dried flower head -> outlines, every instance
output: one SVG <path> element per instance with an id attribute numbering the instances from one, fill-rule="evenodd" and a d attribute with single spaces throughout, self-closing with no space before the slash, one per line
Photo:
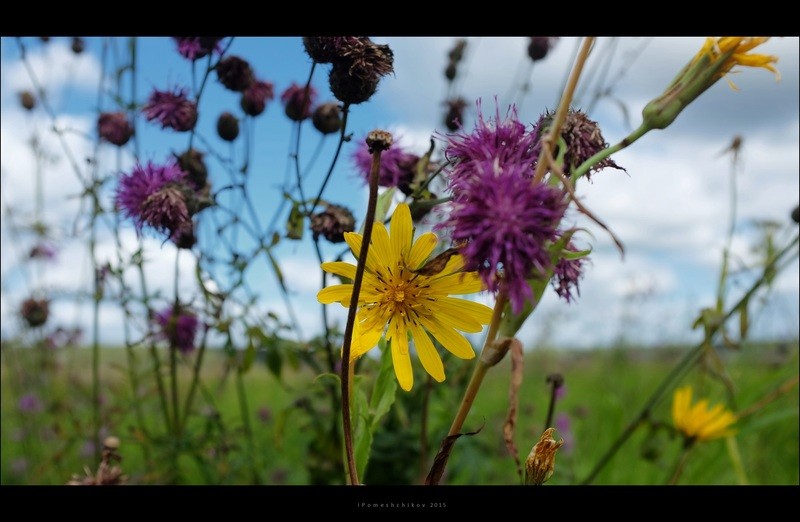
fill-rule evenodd
<path id="1" fill-rule="evenodd" d="M 420 158 L 416 155 L 406 151 L 395 143 L 395 146 L 382 153 L 378 184 L 383 187 L 395 187 L 406 186 L 413 181 L 416 166 Z M 353 161 L 359 173 L 366 182 L 368 182 L 372 163 L 372 155 L 366 145 L 357 149 L 353 155 Z"/>
<path id="2" fill-rule="evenodd" d="M 229 112 L 224 112 L 220 114 L 217 123 L 217 130 L 218 134 L 223 140 L 231 142 L 237 138 L 239 134 L 239 121 L 234 115 Z"/>
<path id="3" fill-rule="evenodd" d="M 281 100 L 284 105 L 287 117 L 294 121 L 302 121 L 311 116 L 311 107 L 316 103 L 317 93 L 316 89 L 309 84 L 307 88 L 294 83 L 282 93 Z"/>
<path id="4" fill-rule="evenodd" d="M 341 127 L 341 120 L 339 103 L 329 102 L 320 105 L 315 109 L 312 115 L 312 121 L 315 128 L 323 134 L 330 134 L 338 132 Z"/>
<path id="5" fill-rule="evenodd" d="M 526 470 L 526 485 L 541 485 L 548 480 L 554 472 L 554 461 L 556 452 L 564 443 L 563 439 L 557 441 L 553 438 L 554 428 L 547 428 L 544 432 L 540 439 L 533 447 L 526 460 L 525 466 Z"/>
<path id="6" fill-rule="evenodd" d="M 126 144 L 134 133 L 134 129 L 124 112 L 104 112 L 99 115 L 97 124 L 98 134 L 100 138 L 116 146 L 122 146 Z"/>
<path id="7" fill-rule="evenodd" d="M 34 328 L 41 326 L 46 323 L 49 316 L 49 300 L 45 299 L 28 298 L 22 302 L 20 310 L 21 317 L 25 320 L 29 327 Z"/>
<path id="8" fill-rule="evenodd" d="M 452 132 L 458 131 L 463 126 L 463 113 L 468 103 L 461 97 L 448 100 L 444 103 L 447 105 L 447 112 L 445 116 L 444 122 L 447 128 Z"/>
<path id="9" fill-rule="evenodd" d="M 355 231 L 355 219 L 350 210 L 342 206 L 330 204 L 321 212 L 312 215 L 310 224 L 314 239 L 317 240 L 320 235 L 324 236 L 327 240 L 333 243 L 339 243 L 344 241 L 344 233 Z"/>
<path id="10" fill-rule="evenodd" d="M 337 59 L 341 59 L 345 54 L 352 52 L 352 49 L 362 45 L 365 37 L 346 36 L 336 37 L 314 36 L 305 36 L 303 40 L 304 47 L 308 55 L 317 63 L 330 63 Z"/>
<path id="11" fill-rule="evenodd" d="M 143 113 L 148 121 L 158 120 L 164 129 L 168 127 L 179 132 L 186 132 L 194 128 L 198 116 L 196 103 L 188 99 L 188 90 L 184 88 L 176 88 L 172 91 L 161 91 L 154 89 L 148 101 L 142 108 Z"/>
<path id="12" fill-rule="evenodd" d="M 191 311 L 181 306 L 177 310 L 171 305 L 155 315 L 155 319 L 161 329 L 159 335 L 163 339 L 169 342 L 170 348 L 177 349 L 183 354 L 187 354 L 193 351 L 195 347 L 194 343 L 199 324 L 197 316 Z"/>
<path id="13" fill-rule="evenodd" d="M 330 89 L 337 99 L 346 104 L 358 104 L 368 100 L 376 91 L 379 80 L 384 76 L 393 72 L 393 54 L 389 46 L 375 44 L 368 38 L 360 38 L 357 45 L 342 46 L 339 56 L 333 60 L 333 66 L 329 78 Z"/>
<path id="14" fill-rule="evenodd" d="M 251 116 L 257 116 L 263 113 L 266 107 L 267 102 L 274 98 L 274 85 L 269 81 L 256 80 L 248 87 L 243 91 L 240 104 L 244 112 Z"/>
<path id="15" fill-rule="evenodd" d="M 222 48 L 220 45 L 221 37 L 173 37 L 176 43 L 178 52 L 185 58 L 192 61 L 205 57 L 212 53 L 221 54 Z"/>
<path id="16" fill-rule="evenodd" d="M 245 60 L 237 56 L 232 56 L 224 57 L 216 66 L 218 79 L 227 89 L 238 92 L 245 91 L 255 80 L 255 75 L 249 63 Z"/>
<path id="17" fill-rule="evenodd" d="M 578 296 L 580 295 L 579 285 L 579 281 L 583 274 L 585 259 L 584 257 L 572 258 L 562 257 L 555 265 L 553 277 L 550 282 L 557 294 L 568 303 L 574 300 L 573 289 Z M 566 247 L 567 252 L 578 252 L 577 248 L 570 242 Z"/>
<path id="18" fill-rule="evenodd" d="M 528 56 L 535 62 L 544 59 L 558 40 L 558 37 L 530 37 L 530 42 L 528 48 Z"/>

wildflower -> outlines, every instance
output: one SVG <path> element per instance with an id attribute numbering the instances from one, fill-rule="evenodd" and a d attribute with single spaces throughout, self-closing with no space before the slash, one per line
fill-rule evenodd
<path id="1" fill-rule="evenodd" d="M 222 49 L 219 44 L 221 37 L 173 37 L 177 45 L 178 52 L 185 58 L 192 61 L 202 58 L 212 53 L 221 53 Z"/>
<path id="2" fill-rule="evenodd" d="M 597 153 L 608 147 L 608 143 L 604 139 L 597 123 L 589 119 L 583 111 L 570 109 L 562 127 L 560 134 L 566 145 L 563 171 L 568 177 L 572 170 Z M 545 135 L 552 122 L 553 114 L 546 111 L 539 119 L 532 132 L 536 137 L 537 143 L 534 149 L 537 157 L 541 148 L 540 138 Z M 590 167 L 590 171 L 585 174 L 588 180 L 591 173 L 607 167 L 625 170 L 608 157 Z"/>
<path id="3" fill-rule="evenodd" d="M 176 309 L 172 306 L 169 307 L 156 314 L 155 319 L 161 329 L 160 336 L 163 339 L 168 341 L 171 348 L 180 350 L 182 354 L 187 354 L 194 350 L 194 343 L 199 323 L 197 316 L 193 313 L 183 308 Z"/>
<path id="4" fill-rule="evenodd" d="M 548 480 L 554 472 L 554 460 L 556 451 L 565 443 L 563 439 L 556 441 L 553 437 L 554 428 L 547 428 L 542 435 L 540 439 L 533 447 L 526 460 L 526 485 L 541 485 Z"/>
<path id="5" fill-rule="evenodd" d="M 349 209 L 338 205 L 331 204 L 323 211 L 313 215 L 311 218 L 311 228 L 315 241 L 321 234 L 329 241 L 333 243 L 339 243 L 344 241 L 344 234 L 348 232 L 353 232 L 355 225 L 355 219 Z"/>
<path id="6" fill-rule="evenodd" d="M 158 120 L 164 129 L 168 127 L 179 132 L 185 132 L 194 128 L 198 118 L 196 104 L 187 98 L 188 90 L 184 88 L 177 88 L 173 91 L 161 91 L 154 89 L 148 101 L 142 109 L 148 121 Z"/>
<path id="7" fill-rule="evenodd" d="M 555 265 L 553 277 L 551 283 L 557 294 L 568 303 L 574 300 L 572 293 L 573 289 L 577 295 L 580 295 L 578 283 L 583 274 L 583 266 L 586 258 L 580 257 L 576 258 L 562 257 Z M 566 250 L 570 252 L 577 252 L 577 250 L 571 242 L 567 245 Z"/>
<path id="8" fill-rule="evenodd" d="M 311 106 L 316 102 L 317 92 L 312 85 L 308 85 L 306 93 L 306 88 L 294 83 L 290 87 L 285 90 L 281 96 L 281 100 L 284 105 L 287 117 L 294 121 L 302 121 L 311 116 Z"/>
<path id="9" fill-rule="evenodd" d="M 475 165 L 488 160 L 496 162 L 501 169 L 510 164 L 532 166 L 539 156 L 534 149 L 538 138 L 532 133 L 528 132 L 518 118 L 514 106 L 510 107 L 505 119 L 501 121 L 498 106 L 494 118 L 487 122 L 482 115 L 480 99 L 477 104 L 478 118 L 473 131 L 469 133 L 461 133 L 448 136 L 445 154 L 448 159 L 457 163 L 450 169 L 449 178 L 450 186 L 455 192 L 477 172 Z M 532 178 L 533 170 L 527 177 Z"/>
<path id="10" fill-rule="evenodd" d="M 544 59 L 558 40 L 558 37 L 530 37 L 530 42 L 528 48 L 528 54 L 532 61 L 538 61 Z"/>
<path id="11" fill-rule="evenodd" d="M 34 259 L 51 260 L 55 259 L 57 251 L 54 246 L 46 242 L 40 242 L 35 245 L 30 249 L 29 254 L 29 259 Z"/>
<path id="12" fill-rule="evenodd" d="M 249 63 L 245 60 L 237 56 L 227 56 L 220 61 L 216 66 L 218 80 L 229 90 L 240 92 L 246 90 L 255 80 L 254 73 Z"/>
<path id="13" fill-rule="evenodd" d="M 207 168 L 203 159 L 205 154 L 192 148 L 179 155 L 174 155 L 181 170 L 187 174 L 187 180 L 193 184 L 195 189 L 200 189 L 206 184 L 208 176 Z"/>
<path id="14" fill-rule="evenodd" d="M 263 113 L 266 107 L 267 101 L 274 99 L 274 85 L 270 82 L 259 80 L 255 80 L 243 91 L 240 104 L 244 112 L 251 116 L 257 116 Z"/>
<path id="15" fill-rule="evenodd" d="M 36 328 L 46 323 L 49 315 L 49 301 L 45 299 L 28 298 L 22 302 L 20 312 L 21 316 L 31 328 Z"/>
<path id="16" fill-rule="evenodd" d="M 315 128 L 324 135 L 331 134 L 339 131 L 341 127 L 340 107 L 337 103 L 329 102 L 318 106 L 314 111 L 312 115 L 312 122 Z"/>
<path id="17" fill-rule="evenodd" d="M 567 455 L 571 453 L 574 447 L 574 436 L 571 427 L 571 421 L 570 416 L 566 413 L 562 412 L 562 413 L 557 414 L 554 421 L 555 427 L 564 442 L 562 451 Z"/>
<path id="18" fill-rule="evenodd" d="M 18 403 L 18 407 L 21 412 L 26 413 L 37 413 L 43 411 L 43 406 L 41 402 L 37 396 L 33 393 L 29 393 L 24 395 L 19 399 Z"/>
<path id="19" fill-rule="evenodd" d="M 692 389 L 689 385 L 676 390 L 673 397 L 672 414 L 674 426 L 690 441 L 706 441 L 729 436 L 735 432 L 729 427 L 736 422 L 736 416 L 720 403 L 709 409 L 709 401 L 705 398 L 692 407 Z"/>
<path id="20" fill-rule="evenodd" d="M 126 144 L 134 133 L 134 129 L 124 112 L 104 112 L 99 115 L 97 124 L 98 134 L 102 139 L 117 146 L 122 146 Z"/>
<path id="21" fill-rule="evenodd" d="M 644 126 L 648 129 L 662 129 L 670 125 L 681 111 L 690 103 L 737 66 L 763 68 L 775 74 L 777 80 L 781 77 L 774 65 L 778 60 L 776 56 L 750 53 L 753 49 L 767 41 L 770 37 L 723 37 L 721 38 L 707 38 L 701 49 L 676 77 L 662 95 L 648 103 L 643 110 Z M 730 86 L 735 89 L 735 85 L 729 81 Z"/>
<path id="22" fill-rule="evenodd" d="M 217 130 L 218 134 L 223 140 L 231 142 L 237 138 L 239 134 L 239 121 L 234 115 L 229 112 L 223 112 L 219 117 L 217 123 Z"/>
<path id="23" fill-rule="evenodd" d="M 26 90 L 19 93 L 20 104 L 27 110 L 30 111 L 36 106 L 36 99 L 35 95 L 31 92 Z"/>
<path id="24" fill-rule="evenodd" d="M 477 270 L 490 291 L 503 289 L 510 299 L 514 313 L 521 311 L 526 300 L 531 299 L 533 294 L 527 280 L 536 277 L 544 277 L 553 266 L 547 244 L 558 237 L 557 228 L 568 204 L 559 189 L 544 184 L 531 182 L 528 164 L 508 164 L 503 167 L 498 158 L 493 161 L 468 161 L 469 170 L 462 170 L 465 181 L 459 181 L 448 218 L 436 227 L 449 229 L 454 242 L 461 243 L 460 252 L 464 256 L 467 271 Z"/>
<path id="25" fill-rule="evenodd" d="M 376 91 L 379 80 L 384 76 L 393 72 L 393 54 L 389 46 L 375 44 L 367 38 L 362 38 L 359 45 L 342 47 L 341 56 L 333 60 L 333 65 L 329 77 L 329 83 L 331 91 L 338 100 L 346 104 L 358 104 L 368 100 Z"/>
<path id="26" fill-rule="evenodd" d="M 418 356 L 425 370 L 438 382 L 446 380 L 442 361 L 427 332 L 431 334 L 452 354 L 463 359 L 472 359 L 475 354 L 470 344 L 458 331 L 477 333 L 491 320 L 492 310 L 485 305 L 458 298 L 449 297 L 450 294 L 468 294 L 483 290 L 478 274 L 463 271 L 464 263 L 462 256 L 453 254 L 440 272 L 428 276 L 417 272 L 425 263 L 437 244 L 437 236 L 430 232 L 423 234 L 412 243 L 413 233 L 410 211 L 407 205 L 399 204 L 393 215 L 389 232 L 381 222 L 375 222 L 370 248 L 368 252 L 362 288 L 358 300 L 359 308 L 350 357 L 357 358 L 374 347 L 383 333 L 386 325 L 386 339 L 390 341 L 395 374 L 401 387 L 407 391 L 413 387 L 413 375 L 409 350 L 408 333 L 412 335 Z M 320 291 L 316 297 L 324 304 L 339 302 L 346 307 L 350 306 L 353 288 L 352 284 L 330 286 Z M 357 267 L 345 262 L 326 262 L 321 267 L 327 272 L 353 279 Z M 357 258 L 364 238 L 358 233 L 345 233 L 344 238 Z"/>
<path id="27" fill-rule="evenodd" d="M 416 166 L 420 158 L 416 155 L 408 152 L 395 145 L 395 146 L 382 153 L 378 184 L 383 187 L 391 187 L 406 186 L 412 182 L 415 174 Z M 353 160 L 359 172 L 366 182 L 368 181 L 372 164 L 372 155 L 366 145 L 357 149 L 353 156 Z"/>
<path id="28" fill-rule="evenodd" d="M 117 188 L 116 203 L 126 216 L 133 219 L 139 232 L 145 224 L 161 231 L 173 234 L 186 228 L 195 205 L 193 192 L 184 181 L 186 174 L 177 164 L 171 162 L 164 165 L 149 163 L 145 166 L 137 164 L 130 173 L 122 176 Z"/>

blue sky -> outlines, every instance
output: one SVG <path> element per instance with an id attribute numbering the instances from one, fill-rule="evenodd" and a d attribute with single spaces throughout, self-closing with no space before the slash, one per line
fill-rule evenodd
<path id="1" fill-rule="evenodd" d="M 757 234 L 753 220 L 771 219 L 784 223 L 783 239 L 798 229 L 787 225 L 789 211 L 798 203 L 798 137 L 800 126 L 797 37 L 768 41 L 762 52 L 779 55 L 780 82 L 764 70 L 745 70 L 733 76 L 738 93 L 721 81 L 688 108 L 669 129 L 652 133 L 614 158 L 628 173 L 610 170 L 593 175 L 593 182 L 578 187 L 584 203 L 608 224 L 626 245 L 627 255 L 622 261 L 607 235 L 579 216 L 573 222 L 592 231 L 595 251 L 581 286 L 581 299 L 567 306 L 548 293 L 519 336 L 528 345 L 543 343 L 585 347 L 611 344 L 624 331 L 628 341 L 654 344 L 695 339 L 689 327 L 699 308 L 712 304 L 728 213 L 729 156 L 718 155 L 738 133 L 745 137 L 739 179 L 740 202 L 734 248 L 738 260 L 753 260 L 749 249 Z M 346 146 L 325 199 L 351 207 L 361 217 L 367 193 L 353 169 L 349 156 L 369 129 L 388 128 L 417 153 L 423 153 L 432 132 L 443 132 L 444 69 L 453 38 L 374 38 L 391 46 L 395 56 L 395 75 L 384 79 L 372 101 L 353 108 L 348 127 L 355 139 Z M 591 109 L 590 116 L 599 122 L 607 141 L 614 144 L 639 122 L 640 109 L 663 89 L 700 46 L 703 38 L 600 38 L 587 68 L 588 87 L 579 87 L 576 106 Z M 16 92 L 31 87 L 14 39 L 2 38 L 1 117 L 3 210 L 10 204 L 22 221 L 32 213 L 34 160 L 24 143 L 37 132 L 50 152 L 60 151 L 43 112 L 25 113 L 18 105 Z M 64 125 L 92 136 L 100 70 L 101 39 L 87 38 L 87 51 L 76 57 L 69 50 L 69 39 L 56 37 L 44 46 L 35 38 L 25 38 L 30 59 Z M 465 123 L 470 129 L 475 117 L 474 100 L 482 98 L 485 112 L 493 112 L 496 95 L 504 113 L 511 81 L 527 68 L 526 38 L 483 38 L 470 38 L 457 91 L 470 103 Z M 44 172 L 47 215 L 56 226 L 62 248 L 58 263 L 43 268 L 38 282 L 58 295 L 88 287 L 91 277 L 84 243 L 67 236 L 77 210 L 77 200 L 64 198 L 80 189 L 64 159 L 48 165 Z M 280 202 L 280 187 L 285 179 L 292 126 L 276 98 L 255 122 L 254 154 L 248 182 L 262 225 Z M 236 38 L 229 52 L 247 58 L 259 78 L 274 82 L 277 96 L 292 82 L 304 83 L 311 67 L 299 38 L 244 38 Z M 310 242 L 284 242 L 277 248 L 305 338 L 319 329 L 317 265 Z M 192 86 L 192 69 L 168 38 L 139 38 L 138 98 L 142 102 L 153 87 Z M 561 38 L 550 55 L 532 68 L 530 93 L 519 103 L 522 122 L 534 122 L 545 108 L 554 108 L 577 39 Z M 19 267 L 20 256 L 30 247 L 30 237 L 12 232 L 4 215 L 2 227 L 3 336 L 14 331 L 14 309 L 37 280 L 36 271 Z M 776 283 L 765 308 L 756 315 L 755 332 L 763 337 L 798 337 L 798 267 L 796 261 Z M 216 117 L 224 109 L 239 114 L 239 97 L 219 85 L 214 74 L 200 105 L 199 132 L 211 147 L 226 154 L 229 146 L 215 135 Z M 187 137 L 139 120 L 142 160 L 162 161 L 171 152 L 185 149 Z M 169 291 L 175 254 L 172 246 L 149 237 L 149 272 L 153 286 Z M 249 272 L 251 286 L 261 295 L 264 310 L 284 311 L 272 277 L 263 258 Z M 54 314 L 60 322 L 89 324 L 89 308 L 60 297 L 53 303 Z M 103 307 L 103 339 L 108 343 L 120 342 L 120 313 L 109 303 Z M 314 193 L 335 147 L 335 138 L 328 138 L 305 186 Z M 100 148 L 101 169 L 130 168 L 130 153 L 118 158 L 110 146 Z M 607 66 L 614 99 L 591 100 L 601 75 L 591 72 Z M 320 137 L 309 124 L 303 128 L 302 163 L 311 157 Z M 322 101 L 333 101 L 327 86 L 327 66 L 318 67 L 313 80 Z M 193 291 L 192 257 L 181 256 L 182 292 Z M 109 69 L 125 63 L 126 42 L 119 39 L 109 52 Z M 92 143 L 73 132 L 67 139 L 77 152 L 88 154 Z M 216 187 L 229 183 L 222 167 L 210 159 L 211 177 Z M 109 237 L 103 237 L 98 251 L 112 259 L 114 247 Z M 124 236 L 133 249 L 135 234 L 128 226 Z M 241 139 L 234 145 L 236 161 L 242 161 Z M 342 251 L 339 246 L 325 249 L 327 259 Z M 344 310 L 332 310 L 334 319 L 343 321 Z"/>

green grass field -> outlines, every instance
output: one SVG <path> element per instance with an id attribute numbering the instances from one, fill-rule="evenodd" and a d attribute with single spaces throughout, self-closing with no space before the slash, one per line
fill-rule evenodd
<path id="1" fill-rule="evenodd" d="M 202 381 L 178 462 L 181 484 L 310 483 L 308 468 L 314 421 L 302 412 L 302 396 L 324 393 L 324 382 L 309 374 L 287 370 L 280 382 L 258 361 L 243 377 L 247 405 L 246 418 L 242 417 L 234 370 L 225 375 L 222 354 L 208 353 Z M 545 376 L 555 371 L 565 376 L 565 394 L 557 403 L 556 413 L 569 418 L 571 433 L 560 433 L 569 440 L 556 456 L 556 470 L 548 485 L 574 484 L 582 481 L 673 365 L 682 350 L 659 350 L 567 352 L 537 351 L 527 354 L 515 440 L 523 461 L 543 430 L 549 399 Z M 73 473 L 83 474 L 83 467 L 96 468 L 88 436 L 91 424 L 89 350 L 73 348 L 41 362 L 34 351 L 3 347 L 1 484 L 64 484 Z M 735 445 L 741 457 L 742 475 L 733 466 L 728 441 L 721 439 L 698 444 L 689 456 L 680 484 L 798 484 L 798 390 L 796 386 L 737 423 Z M 419 438 L 423 392 L 400 398 L 376 434 L 365 483 L 416 483 L 428 467 L 458 403 L 469 364 L 447 359 L 448 380 L 434 387 L 429 398 L 428 441 Z M 133 401 L 124 349 L 105 349 L 102 353 L 103 425 L 121 440 L 122 467 L 132 483 L 161 483 L 162 477 L 146 470 L 145 459 L 156 462 L 156 469 L 173 465 L 157 447 L 169 447 L 155 390 L 149 382 L 146 351 L 136 352 L 143 392 Z M 519 484 L 515 465 L 503 443 L 502 426 L 508 405 L 509 360 L 504 361 L 490 372 L 466 422 L 466 431 L 484 427 L 478 435 L 462 438 L 455 446 L 443 484 Z M 671 432 L 670 396 L 657 407 L 652 418 L 658 429 L 642 426 L 596 479 L 595 484 L 664 484 L 671 474 L 681 449 L 681 440 Z M 743 412 L 798 373 L 798 346 L 778 348 L 769 345 L 725 353 L 726 368 L 734 385 L 732 411 Z M 40 411 L 20 411 L 20 371 L 41 371 Z M 710 374 L 695 370 L 684 380 L 713 402 L 726 401 L 725 387 Z M 139 406 L 151 439 L 146 440 L 138 430 L 135 405 Z M 188 383 L 189 369 L 181 368 L 181 385 Z M 420 461 L 420 445 L 427 444 L 427 460 Z M 248 444 L 247 425 L 252 433 L 252 447 Z M 421 375 L 415 387 L 425 387 Z"/>

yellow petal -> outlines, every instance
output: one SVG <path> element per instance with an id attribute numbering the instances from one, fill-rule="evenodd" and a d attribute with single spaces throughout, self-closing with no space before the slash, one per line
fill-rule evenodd
<path id="1" fill-rule="evenodd" d="M 360 234 L 352 233 L 345 233 L 344 236 L 345 240 L 350 247 L 352 252 L 356 259 L 358 259 L 360 254 L 361 246 L 363 242 L 363 238 Z M 370 248 L 367 254 L 366 269 L 380 275 L 385 274 L 385 269 L 378 262 L 377 257 L 373 248 Z M 376 222 L 375 227 L 376 228 L 380 225 Z M 381 223 L 380 226 L 384 226 Z"/>
<path id="2" fill-rule="evenodd" d="M 324 271 L 332 274 L 341 276 L 352 280 L 355 278 L 356 266 L 350 263 L 344 262 L 326 262 L 321 264 L 321 267 Z"/>
<path id="3" fill-rule="evenodd" d="M 392 333 L 391 348 L 393 365 L 396 377 L 402 389 L 406 391 L 410 391 L 413 385 L 413 371 L 411 365 L 407 334 L 404 328 L 400 328 L 394 320 L 389 326 Z"/>
<path id="4" fill-rule="evenodd" d="M 436 318 L 420 317 L 420 322 L 442 345 L 446 349 L 454 355 L 462 359 L 471 359 L 475 357 L 475 353 L 469 341 L 452 328 L 442 325 Z"/>
<path id="5" fill-rule="evenodd" d="M 418 269 L 427 259 L 433 251 L 438 241 L 436 235 L 431 232 L 427 232 L 418 237 L 414 243 L 407 258 L 407 267 L 413 270 Z"/>
<path id="6" fill-rule="evenodd" d="M 436 349 L 423 328 L 412 324 L 410 328 L 413 337 L 418 357 L 427 373 L 433 377 L 438 382 L 442 382 L 446 379 L 442 361 Z"/>
<path id="7" fill-rule="evenodd" d="M 482 325 L 489 324 L 493 314 L 492 308 L 480 303 L 459 298 L 443 297 L 436 300 L 435 312 L 442 311 L 449 316 L 459 320 L 467 320 L 473 324 L 472 330 L 458 326 L 455 327 L 466 332 L 475 333 L 482 330 Z"/>
<path id="8" fill-rule="evenodd" d="M 393 256 L 393 259 L 400 259 L 406 257 L 411 247 L 411 242 L 413 234 L 413 225 L 409 208 L 407 204 L 399 204 L 395 210 L 391 220 L 390 231 Z"/>
<path id="9" fill-rule="evenodd" d="M 389 234 L 384 224 L 376 221 L 373 228 L 370 250 L 368 257 L 374 252 L 375 256 L 375 261 L 381 268 L 388 267 L 394 267 L 397 263 L 397 259 L 393 254 L 392 248 L 390 242 Z"/>
<path id="10" fill-rule="evenodd" d="M 317 298 L 320 303 L 329 304 L 336 302 L 341 302 L 344 306 L 349 307 L 349 305 L 353 290 L 353 284 L 342 284 L 340 285 L 333 285 L 320 290 L 317 295 Z"/>
<path id="11" fill-rule="evenodd" d="M 429 282 L 431 292 L 440 295 L 449 295 L 453 294 L 458 295 L 473 293 L 478 292 L 484 289 L 483 283 L 477 272 L 459 272 L 447 276 L 431 279 Z"/>

